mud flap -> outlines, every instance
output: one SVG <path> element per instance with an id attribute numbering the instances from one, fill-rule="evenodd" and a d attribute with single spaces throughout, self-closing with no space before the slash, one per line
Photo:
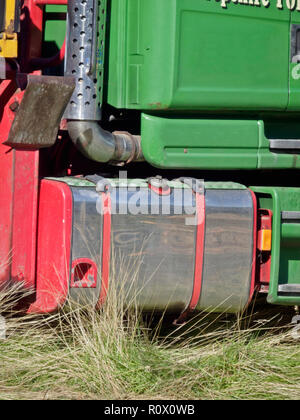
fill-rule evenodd
<path id="1" fill-rule="evenodd" d="M 6 145 L 16 148 L 29 149 L 37 149 L 49 147 L 55 144 L 60 123 L 75 87 L 75 82 L 73 78 L 69 77 L 43 76 L 30 76 L 28 78 L 28 84 L 22 101 L 19 107 L 12 125 Z"/>

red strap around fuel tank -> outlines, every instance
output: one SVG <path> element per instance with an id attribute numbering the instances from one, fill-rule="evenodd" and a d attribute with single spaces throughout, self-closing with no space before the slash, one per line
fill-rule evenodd
<path id="1" fill-rule="evenodd" d="M 203 191 L 204 194 L 196 193 L 197 223 L 197 235 L 196 240 L 195 261 L 195 265 L 194 284 L 192 296 L 191 300 L 187 308 L 173 324 L 177 325 L 183 324 L 186 320 L 188 315 L 195 310 L 197 306 L 200 299 L 202 284 L 204 253 L 205 226 L 205 195 Z"/>
<path id="2" fill-rule="evenodd" d="M 197 216 L 198 220 L 197 231 L 196 250 L 195 265 L 195 269 L 194 288 L 192 298 L 190 303 L 189 310 L 191 311 L 195 310 L 200 298 L 202 283 L 204 252 L 205 226 L 205 194 L 196 194 Z"/>
<path id="3" fill-rule="evenodd" d="M 257 254 L 256 256 L 257 250 L 257 237 L 258 213 L 258 209 L 257 198 L 255 194 L 251 189 L 250 191 L 253 201 L 253 213 L 254 211 L 253 218 L 253 251 L 252 264 L 251 283 L 250 288 L 249 299 L 248 304 L 250 304 L 252 300 L 257 287 L 256 280 L 256 270 Z"/>
<path id="4" fill-rule="evenodd" d="M 109 285 L 110 258 L 111 256 L 111 197 L 108 191 L 102 194 L 102 200 L 103 222 L 103 235 L 102 242 L 103 240 L 102 249 L 102 268 L 101 289 L 99 299 L 97 305 L 97 309 L 100 309 L 106 301 Z"/>

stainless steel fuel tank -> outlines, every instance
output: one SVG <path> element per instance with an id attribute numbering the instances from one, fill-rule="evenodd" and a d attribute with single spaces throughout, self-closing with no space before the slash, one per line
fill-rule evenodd
<path id="1" fill-rule="evenodd" d="M 139 180 L 131 181 L 101 180 L 96 184 L 81 178 L 42 179 L 40 191 L 37 272 L 37 300 L 30 309 L 35 312 L 51 312 L 57 310 L 70 298 L 84 304 L 88 303 L 99 309 L 115 291 L 125 307 L 136 306 L 145 311 L 169 311 L 180 317 L 194 310 L 237 313 L 243 310 L 252 296 L 254 283 L 256 246 L 256 199 L 253 193 L 241 185 L 198 182 L 194 184 L 190 180 L 169 182 L 158 179 L 154 182 Z"/>
<path id="2" fill-rule="evenodd" d="M 188 309 L 195 292 L 195 281 L 200 281 L 200 294 L 196 304 L 197 310 L 219 312 L 238 312 L 244 309 L 249 300 L 253 270 L 255 203 L 251 192 L 242 186 L 231 184 L 205 184 L 205 205 L 202 215 L 197 214 L 196 195 L 187 187 L 179 183 L 169 183 L 170 189 L 168 195 L 161 195 L 151 190 L 144 181 L 139 181 L 128 189 L 116 185 L 110 188 L 110 193 L 97 193 L 94 185 L 86 181 L 77 186 L 69 180 L 73 201 L 73 213 L 71 261 L 93 260 L 98 268 L 96 281 L 93 287 L 70 286 L 70 296 L 77 299 L 98 301 L 103 285 L 104 225 L 109 218 L 109 238 L 108 262 L 109 274 L 106 287 L 118 290 L 127 305 L 137 305 L 145 311 L 169 311 L 180 313 Z M 204 239 L 201 244 L 197 239 L 199 216 L 203 217 Z M 102 215 L 103 199 L 107 194 L 110 198 L 109 215 Z M 196 279 L 196 259 L 202 252 L 201 279 Z"/>

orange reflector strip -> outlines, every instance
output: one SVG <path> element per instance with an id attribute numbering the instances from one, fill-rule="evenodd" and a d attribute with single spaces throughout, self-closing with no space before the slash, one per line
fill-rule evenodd
<path id="1" fill-rule="evenodd" d="M 265 229 L 258 232 L 258 249 L 261 251 L 271 251 L 272 247 L 272 231 L 270 230 Z"/>

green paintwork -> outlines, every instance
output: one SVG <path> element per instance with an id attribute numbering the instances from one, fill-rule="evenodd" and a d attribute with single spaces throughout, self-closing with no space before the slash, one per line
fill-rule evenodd
<path id="1" fill-rule="evenodd" d="M 300 112 L 300 77 L 296 81 L 292 76 L 296 64 L 291 64 L 291 24 L 300 24 L 300 13 L 287 8 L 279 9 L 276 2 L 271 2 L 270 7 L 259 7 L 229 2 L 226 8 L 221 8 L 221 2 L 213 0 L 111 0 L 111 10 L 109 64 L 108 103 L 118 108 L 137 109 L 144 111 L 142 118 L 142 148 L 147 161 L 154 166 L 161 168 L 186 169 L 279 169 L 300 168 L 300 161 L 295 153 L 272 153 L 269 149 L 269 139 L 300 139 L 300 124 L 289 111 Z M 284 120 L 278 120 L 279 112 Z"/>
<path id="2" fill-rule="evenodd" d="M 108 102 L 115 107 L 149 110 L 213 110 L 219 113 L 225 110 L 284 110 L 288 107 L 289 93 L 290 22 L 291 12 L 286 8 L 279 10 L 276 6 L 276 2 L 272 1 L 269 8 L 230 3 L 226 9 L 222 8 L 219 1 L 211 0 L 112 0 Z"/>
<path id="3" fill-rule="evenodd" d="M 54 54 L 59 51 L 64 41 L 66 33 L 66 20 L 65 22 L 67 7 L 65 6 L 47 5 L 45 11 L 44 40 L 44 56 L 50 56 Z"/>
<path id="4" fill-rule="evenodd" d="M 278 294 L 278 286 L 285 284 L 300 284 L 300 223 L 282 223 L 281 216 L 281 211 L 299 211 L 300 207 L 300 188 L 294 188 L 258 187 L 250 187 L 257 195 L 260 208 L 272 210 L 273 214 L 272 235 L 272 250 L 271 275 L 268 299 L 268 303 L 283 305 L 300 305 L 300 296 L 283 296 Z"/>
<path id="5" fill-rule="evenodd" d="M 274 114 L 300 110 L 300 80 L 293 79 L 292 72 L 296 65 L 291 63 L 290 44 L 291 24 L 300 24 L 300 12 L 290 12 L 287 7 L 280 11 L 272 1 L 269 8 L 230 3 L 224 9 L 218 0 L 111 0 L 111 12 L 108 71 L 108 102 L 117 108 L 140 109 L 149 114 L 142 114 L 142 146 L 146 160 L 154 166 L 162 168 L 191 169 L 283 169 L 300 167 L 298 155 L 291 153 L 271 153 L 269 149 L 269 139 L 300 139 L 300 124 L 297 119 L 278 120 Z M 61 47 L 65 36 L 64 6 L 46 6 L 44 55 L 51 56 Z M 103 92 L 103 55 L 101 51 L 101 92 Z M 207 117 L 200 117 L 205 111 Z"/>
<path id="6" fill-rule="evenodd" d="M 194 169 L 200 168 L 207 169 L 211 168 L 220 169 L 228 169 L 234 167 L 238 169 L 244 169 L 255 168 L 257 165 L 257 153 L 259 138 L 258 121 L 232 120 L 211 120 L 163 118 L 143 114 L 142 118 L 142 147 L 146 160 L 154 166 L 165 168 L 170 168 L 177 169 L 181 168 Z"/>
<path id="7" fill-rule="evenodd" d="M 269 139 L 279 138 L 283 139 L 300 138 L 300 124 L 296 121 L 269 121 L 245 119 L 207 119 L 185 118 L 167 118 L 144 114 L 142 114 L 142 147 L 146 160 L 154 166 L 159 168 L 182 169 L 261 169 L 272 168 L 276 169 L 291 168 L 300 168 L 300 158 L 295 154 L 271 153 L 269 149 Z"/>

